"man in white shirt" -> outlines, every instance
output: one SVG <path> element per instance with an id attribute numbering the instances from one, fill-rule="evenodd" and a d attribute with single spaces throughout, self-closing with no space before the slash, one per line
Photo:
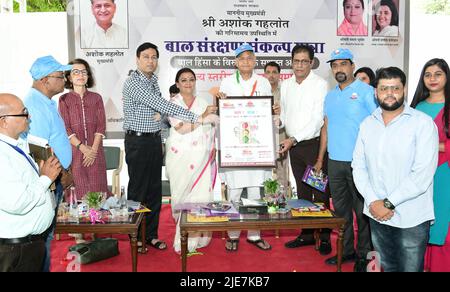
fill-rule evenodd
<path id="1" fill-rule="evenodd" d="M 375 251 L 379 253 L 379 259 L 385 272 L 422 272 L 424 267 L 424 256 L 429 237 L 430 223 L 434 219 L 433 196 L 433 179 L 437 166 L 439 149 L 437 128 L 433 120 L 425 114 L 409 107 L 405 102 L 406 86 L 406 76 L 399 68 L 391 67 L 379 70 L 375 83 L 377 100 L 381 106 L 362 122 L 353 154 L 352 166 L 355 185 L 364 198 L 364 212 L 370 219 L 371 236 Z"/>
<path id="2" fill-rule="evenodd" d="M 275 115 L 279 115 L 280 113 L 281 86 L 280 77 L 281 68 L 279 64 L 273 61 L 266 64 L 264 70 L 265 76 L 268 80 L 271 86 L 272 90 L 272 94 L 274 97 Z M 274 170 L 276 179 L 277 179 L 280 185 L 284 186 L 287 191 L 289 183 L 289 177 L 288 172 L 289 164 L 288 155 L 285 154 L 278 157 L 276 161 L 276 167 Z M 284 128 L 279 128 L 277 135 L 278 137 L 277 142 L 282 141 L 286 139 L 286 133 Z"/>
<path id="3" fill-rule="evenodd" d="M 96 22 L 83 29 L 81 33 L 81 48 L 128 48 L 128 35 L 126 29 L 119 25 L 112 22 L 116 11 L 116 5 L 115 0 L 91 0 L 91 9 L 96 21 Z"/>
<path id="4" fill-rule="evenodd" d="M 315 165 L 319 152 L 319 141 L 321 129 L 323 125 L 324 114 L 323 112 L 324 100 L 328 90 L 328 85 L 326 81 L 312 71 L 314 56 L 314 50 L 311 46 L 305 45 L 296 45 L 292 51 L 292 69 L 294 74 L 291 78 L 284 81 L 281 87 L 281 126 L 285 128 L 288 138 L 281 142 L 280 147 L 280 153 L 284 154 L 289 151 L 291 167 L 296 181 L 298 198 L 323 203 L 329 206 L 329 194 L 325 194 L 302 182 L 302 178 L 306 170 L 308 165 Z M 315 242 L 312 229 L 304 229 L 300 235 L 295 239 L 285 244 L 286 248 L 294 248 L 302 246 L 315 244 Z M 330 234 L 330 229 L 324 229 L 321 233 L 321 238 L 320 253 L 324 255 L 331 253 Z"/>
<path id="5" fill-rule="evenodd" d="M 49 187 L 61 171 L 61 165 L 56 157 L 52 157 L 45 162 L 41 161 L 39 168 L 28 154 L 28 143 L 19 136 L 28 130 L 29 120 L 29 113 L 19 98 L 10 94 L 0 94 L 0 189 L 0 272 L 37 272 L 42 270 L 45 254 L 45 238 L 54 216 L 54 195 L 50 193 Z"/>
<path id="6" fill-rule="evenodd" d="M 217 98 L 226 98 L 226 96 L 272 96 L 270 83 L 267 79 L 258 75 L 254 71 L 256 64 L 256 57 L 252 46 L 248 43 L 244 43 L 235 50 L 236 62 L 237 69 L 235 73 L 228 77 L 222 80 Z M 228 189 L 228 200 L 235 202 L 239 201 L 244 188 L 247 190 L 248 199 L 260 199 L 261 195 L 260 191 L 264 181 L 270 178 L 272 173 L 271 169 L 220 169 L 222 181 L 225 181 Z M 255 230 L 248 230 L 247 241 L 253 244 L 263 250 L 267 250 L 271 248 L 270 244 L 260 238 L 260 232 Z M 237 251 L 240 233 L 240 231 L 228 231 L 229 238 L 225 246 L 228 251 Z"/>

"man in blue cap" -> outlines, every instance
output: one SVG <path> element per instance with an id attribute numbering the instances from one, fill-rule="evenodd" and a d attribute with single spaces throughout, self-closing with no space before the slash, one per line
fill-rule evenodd
<path id="1" fill-rule="evenodd" d="M 72 65 L 62 65 L 52 56 L 45 56 L 36 59 L 31 68 L 30 72 L 33 79 L 33 84 L 31 89 L 25 98 L 24 102 L 31 116 L 31 120 L 29 134 L 45 139 L 52 148 L 56 156 L 64 169 L 68 170 L 72 160 L 72 149 L 67 134 L 64 122 L 58 112 L 57 103 L 51 99 L 63 91 L 65 82 L 64 71 L 68 71 L 72 69 Z M 53 238 L 54 225 L 56 223 L 54 219 L 52 230 L 46 241 L 46 256 L 43 271 L 46 272 L 50 271 L 50 244 Z M 62 199 L 63 189 L 60 177 L 55 181 L 56 187 L 55 193 L 56 209 Z"/>
<path id="2" fill-rule="evenodd" d="M 226 96 L 272 96 L 271 87 L 269 81 L 265 78 L 256 74 L 254 71 L 256 64 L 256 58 L 253 47 L 247 43 L 243 43 L 235 51 L 237 69 L 235 73 L 228 77 L 222 80 L 217 98 L 226 98 Z M 272 173 L 271 169 L 248 169 L 244 170 L 240 169 L 220 169 L 221 179 L 227 184 L 229 200 L 235 202 L 239 201 L 244 188 L 247 190 L 247 195 L 248 199 L 261 199 L 260 189 L 263 183 L 266 179 L 271 178 Z M 248 242 L 263 250 L 268 250 L 272 247 L 260 237 L 260 232 L 256 230 L 249 230 L 247 238 Z M 239 241 L 240 231 L 228 231 L 229 238 L 226 243 L 226 250 L 231 251 L 237 251 Z"/>
<path id="3" fill-rule="evenodd" d="M 324 110 L 327 145 L 329 155 L 328 170 L 330 189 L 336 214 L 346 219 L 344 234 L 344 242 L 343 263 L 356 260 L 354 271 L 366 271 L 367 262 L 366 258 L 371 249 L 370 232 L 368 218 L 363 215 L 364 199 L 356 189 L 353 179 L 351 164 L 360 123 L 377 108 L 374 92 L 374 88 L 353 77 L 355 66 L 353 59 L 353 55 L 350 50 L 340 48 L 331 53 L 330 65 L 334 76 L 338 84 L 325 98 Z M 353 210 L 356 216 L 358 227 L 357 251 L 354 250 Z M 327 264 L 335 265 L 337 261 L 337 256 L 325 260 Z"/>

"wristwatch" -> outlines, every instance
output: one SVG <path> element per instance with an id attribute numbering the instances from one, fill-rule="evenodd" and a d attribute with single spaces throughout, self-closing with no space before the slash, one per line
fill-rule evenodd
<path id="1" fill-rule="evenodd" d="M 293 145 L 292 144 L 293 147 L 297 145 L 298 142 L 295 137 L 292 136 L 288 138 L 292 141 Z"/>
<path id="2" fill-rule="evenodd" d="M 386 197 L 383 201 L 384 205 L 384 207 L 388 209 L 393 210 L 395 209 L 395 207 Z"/>

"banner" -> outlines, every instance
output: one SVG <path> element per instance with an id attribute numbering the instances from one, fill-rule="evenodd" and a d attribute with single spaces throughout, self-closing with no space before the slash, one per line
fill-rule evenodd
<path id="1" fill-rule="evenodd" d="M 111 29 L 101 35 L 97 22 L 105 21 L 100 10 L 94 6 L 96 2 L 113 2 L 110 0 L 104 1 L 72 0 L 70 4 L 69 28 L 73 30 L 73 39 L 70 58 L 84 58 L 92 66 L 97 86 L 92 90 L 101 94 L 104 100 L 107 117 L 107 138 L 123 138 L 122 86 L 130 72 L 136 69 L 136 47 L 145 42 L 151 42 L 158 46 L 160 54 L 159 67 L 156 73 L 163 96 L 169 98 L 169 88 L 175 81 L 176 72 L 184 66 L 193 69 L 197 76 L 197 95 L 211 103 L 222 79 L 234 72 L 234 51 L 243 41 L 253 45 L 257 58 L 257 74 L 263 74 L 264 65 L 273 60 L 282 66 L 281 79 L 292 77 L 290 51 L 297 44 L 309 44 L 315 48 L 316 58 L 314 65 L 316 73 L 335 84 L 327 61 L 332 51 L 340 47 L 349 48 L 354 53 L 356 68 L 368 66 L 374 70 L 380 67 L 393 66 L 404 68 L 406 12 L 407 0 L 392 0 L 393 5 L 389 27 L 384 30 L 378 30 L 378 23 L 386 20 L 380 17 L 385 11 L 378 6 L 379 0 L 349 0 L 344 4 L 344 0 L 285 0 L 281 1 L 263 0 L 115 0 Z"/>

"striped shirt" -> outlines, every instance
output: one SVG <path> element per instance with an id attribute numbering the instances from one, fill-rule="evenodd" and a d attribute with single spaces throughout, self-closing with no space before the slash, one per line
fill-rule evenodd
<path id="1" fill-rule="evenodd" d="M 128 78 L 124 84 L 123 90 L 124 130 L 130 130 L 147 133 L 153 133 L 161 130 L 161 121 L 156 121 L 154 117 L 156 113 L 160 113 L 175 117 L 181 120 L 188 121 L 192 123 L 196 123 L 199 116 L 172 103 L 162 97 L 158 83 L 158 79 L 154 73 L 150 79 L 137 69 Z"/>

